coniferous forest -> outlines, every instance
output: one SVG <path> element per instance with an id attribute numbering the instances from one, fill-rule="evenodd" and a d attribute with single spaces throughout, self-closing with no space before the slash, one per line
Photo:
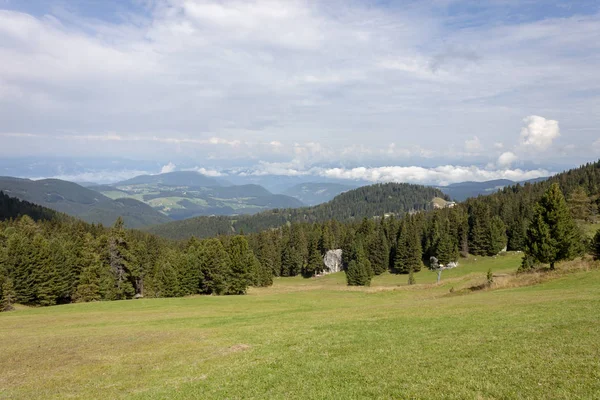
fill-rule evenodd
<path id="1" fill-rule="evenodd" d="M 3 310 L 9 310 L 14 303 L 43 306 L 74 302 L 129 299 L 136 297 L 171 297 L 198 294 L 237 295 L 246 293 L 249 286 L 269 286 L 275 276 L 313 276 L 324 271 L 323 256 L 330 249 L 342 249 L 342 261 L 349 285 L 368 285 L 372 277 L 387 271 L 410 274 L 426 267 L 433 256 L 443 265 L 467 255 L 495 255 L 504 249 L 524 252 L 522 270 L 534 269 L 543 264 L 553 267 L 556 262 L 573 258 L 589 250 L 598 258 L 600 234 L 590 243 L 586 242 L 574 221 L 592 219 L 598 214 L 600 203 L 600 161 L 557 175 L 543 182 L 508 187 L 494 194 L 470 199 L 451 208 L 414 210 L 399 217 L 374 215 L 350 222 L 332 218 L 322 222 L 305 222 L 293 221 L 246 235 L 224 234 L 210 238 L 175 241 L 142 231 L 125 229 L 120 217 L 111 228 L 87 223 L 0 193 L 0 296 Z M 369 192 L 367 187 L 360 191 L 365 204 L 377 203 L 377 195 Z M 334 215 L 343 215 L 343 210 L 333 210 Z"/>

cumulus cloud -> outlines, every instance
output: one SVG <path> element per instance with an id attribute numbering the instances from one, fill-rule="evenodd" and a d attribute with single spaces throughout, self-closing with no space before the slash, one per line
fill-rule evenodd
<path id="1" fill-rule="evenodd" d="M 465 141 L 465 150 L 469 153 L 477 153 L 483 150 L 483 147 L 481 143 L 479 137 L 475 136 L 471 139 L 469 139 Z"/>
<path id="2" fill-rule="evenodd" d="M 506 167 L 509 166 L 517 160 L 519 158 L 512 152 L 508 151 L 501 154 L 498 159 L 498 165 L 502 167 Z"/>
<path id="3" fill-rule="evenodd" d="M 357 180 L 364 180 L 372 182 L 408 182 L 413 183 L 446 185 L 452 183 L 467 181 L 484 181 L 496 179 L 508 179 L 517 181 L 531 179 L 546 176 L 550 174 L 547 170 L 541 169 L 526 171 L 519 169 L 488 170 L 475 166 L 462 166 L 447 165 L 443 166 L 428 168 L 413 166 L 403 167 L 399 166 L 379 167 L 374 168 L 362 167 L 349 169 L 339 168 L 326 169 L 319 171 L 319 175 L 330 178 Z"/>
<path id="4" fill-rule="evenodd" d="M 174 172 L 176 168 L 176 166 L 174 163 L 170 162 L 167 164 L 162 166 L 160 173 L 163 174 L 163 173 L 167 173 Z"/>
<path id="5" fill-rule="evenodd" d="M 241 172 L 242 176 L 249 175 L 314 176 L 332 179 L 351 180 L 374 182 L 404 182 L 422 184 L 435 184 L 444 185 L 466 181 L 484 181 L 496 179 L 507 179 L 518 181 L 547 176 L 551 174 L 547 169 L 526 170 L 505 168 L 498 169 L 473 166 L 444 165 L 435 167 L 401 166 L 338 168 L 311 167 L 306 168 L 296 163 L 267 163 L 263 162 L 248 171 Z"/>
<path id="6" fill-rule="evenodd" d="M 218 177 L 226 175 L 226 174 L 214 169 L 207 169 L 203 167 L 197 167 L 193 169 L 203 175 L 211 177 Z"/>
<path id="7" fill-rule="evenodd" d="M 535 150 L 542 151 L 547 150 L 552 144 L 554 140 L 560 136 L 560 131 L 558 121 L 554 120 L 550 120 L 540 116 L 532 115 L 527 117 L 523 120 L 527 125 L 521 129 L 521 145 L 526 148 L 531 148 Z"/>

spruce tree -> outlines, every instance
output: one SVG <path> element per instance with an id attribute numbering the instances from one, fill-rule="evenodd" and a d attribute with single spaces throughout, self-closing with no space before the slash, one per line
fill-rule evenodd
<path id="1" fill-rule="evenodd" d="M 490 211 L 488 205 L 482 202 L 478 203 L 474 203 L 470 211 L 469 225 L 470 225 L 469 249 L 472 254 L 482 256 L 488 254 L 490 247 L 490 236 L 489 232 L 491 219 L 490 218 Z"/>
<path id="2" fill-rule="evenodd" d="M 10 311 L 14 309 L 13 305 L 16 301 L 16 293 L 11 279 L 7 277 L 3 278 L 5 279 L 0 280 L 0 311 Z"/>
<path id="3" fill-rule="evenodd" d="M 388 270 L 389 262 L 389 249 L 387 239 L 382 227 L 379 225 L 377 229 L 367 238 L 367 255 L 373 269 L 374 275 L 379 275 Z"/>
<path id="4" fill-rule="evenodd" d="M 251 263 L 251 268 L 255 277 L 253 285 L 257 287 L 267 287 L 273 285 L 273 276 L 271 268 L 267 266 L 263 265 L 257 257 L 253 255 Z"/>
<path id="5" fill-rule="evenodd" d="M 563 195 L 558 184 L 553 183 L 535 206 L 532 222 L 529 226 L 525 252 L 537 262 L 550 264 L 550 268 L 554 270 L 555 262 L 572 259 L 582 253 L 582 241 L 580 232 L 570 213 Z"/>
<path id="6" fill-rule="evenodd" d="M 319 247 L 319 237 L 313 234 L 309 240 L 308 249 L 308 260 L 307 265 L 303 267 L 302 272 L 303 277 L 311 277 L 322 272 L 325 266 L 322 258 L 321 251 Z"/>
<path id="7" fill-rule="evenodd" d="M 36 303 L 44 306 L 48 306 L 56 304 L 57 294 L 57 274 L 56 269 L 48 241 L 39 234 L 34 237 L 33 245 L 36 250 L 34 261 L 36 268 L 34 274 L 36 293 Z"/>
<path id="8" fill-rule="evenodd" d="M 211 294 L 229 294 L 230 287 L 228 279 L 232 276 L 231 267 L 231 260 L 222 243 L 217 239 L 208 239 L 201 242 L 195 251 L 202 276 L 199 289 L 200 293 Z M 233 288 L 238 288 L 237 283 Z"/>
<path id="9" fill-rule="evenodd" d="M 579 186 L 571 193 L 568 203 L 572 215 L 574 219 L 586 221 L 590 218 L 592 208 L 591 205 L 591 200 L 583 187 Z"/>
<path id="10" fill-rule="evenodd" d="M 360 263 L 355 260 L 351 260 L 345 272 L 346 274 L 347 284 L 350 286 L 369 286 L 370 284 L 371 278 L 368 271 L 366 266 L 364 263 Z"/>
<path id="11" fill-rule="evenodd" d="M 394 262 L 394 271 L 397 273 L 409 273 L 411 269 L 415 272 L 421 271 L 422 263 L 422 251 L 420 235 L 416 228 L 415 224 L 411 218 L 403 220 L 402 227 L 396 248 L 396 252 Z"/>
<path id="12" fill-rule="evenodd" d="M 330 228 L 328 224 L 324 224 L 319 241 L 319 248 L 323 256 L 326 252 L 334 249 L 334 238 Z"/>
<path id="13" fill-rule="evenodd" d="M 119 217 L 110 232 L 108 239 L 108 264 L 110 265 L 114 281 L 112 290 L 109 296 L 115 300 L 119 300 L 131 298 L 135 293 L 133 285 L 130 279 L 130 273 L 134 263 L 133 258 L 129 243 L 127 239 L 123 221 L 121 217 Z"/>
<path id="14" fill-rule="evenodd" d="M 79 282 L 73 297 L 73 300 L 77 302 L 88 302 L 101 300 L 100 281 L 101 274 L 100 269 L 101 268 L 99 260 L 90 260 L 90 263 L 84 267 L 79 277 Z"/>
<path id="15" fill-rule="evenodd" d="M 230 276 L 228 280 L 228 294 L 245 294 L 247 289 L 253 282 L 252 269 L 254 256 L 249 247 L 246 237 L 239 235 L 232 238 L 231 239 L 227 248 L 230 260 Z"/>
<path id="16" fill-rule="evenodd" d="M 487 251 L 487 255 L 491 256 L 496 255 L 505 248 L 507 242 L 506 227 L 502 219 L 498 216 L 493 216 L 490 223 L 489 236 L 489 246 Z"/>

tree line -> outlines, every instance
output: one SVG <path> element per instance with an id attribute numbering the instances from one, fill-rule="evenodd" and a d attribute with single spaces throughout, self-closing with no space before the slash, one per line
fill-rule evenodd
<path id="1" fill-rule="evenodd" d="M 387 271 L 412 275 L 428 265 L 433 256 L 441 266 L 468 255 L 495 255 L 504 249 L 524 251 L 523 270 L 575 257 L 585 251 L 585 241 L 574 220 L 592 220 L 598 213 L 600 162 L 558 175 L 546 182 L 512 186 L 492 195 L 470 199 L 452 208 L 416 211 L 401 216 L 383 215 L 346 222 L 331 219 L 323 222 L 288 222 L 279 227 L 245 235 L 223 234 L 212 238 L 172 241 L 144 232 L 125 229 L 120 219 L 110 228 L 86 223 L 54 213 L 47 214 L 26 202 L 15 205 L 14 201 L 1 196 L 0 223 L 0 295 L 5 309 L 15 302 L 36 305 L 47 305 L 83 301 L 128 299 L 136 296 L 165 297 L 199 294 L 244 294 L 249 286 L 269 286 L 275 276 L 314 276 L 324 271 L 323 255 L 330 249 L 342 249 L 342 262 L 349 285 L 368 285 L 372 277 Z M 588 247 L 600 258 L 600 233 Z M 28 212 L 34 213 L 36 220 L 28 216 Z"/>

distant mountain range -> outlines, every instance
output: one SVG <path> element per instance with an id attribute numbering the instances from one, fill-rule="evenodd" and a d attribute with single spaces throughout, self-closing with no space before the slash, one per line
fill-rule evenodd
<path id="1" fill-rule="evenodd" d="M 168 217 L 142 202 L 132 199 L 120 199 L 114 200 L 94 191 L 71 182 L 54 179 L 33 180 L 7 177 L 0 177 L 0 188 L 6 195 L 20 199 L 80 218 L 87 222 L 100 223 L 111 226 L 118 217 L 122 216 L 127 226 L 133 228 L 164 223 L 170 221 Z"/>
<path id="2" fill-rule="evenodd" d="M 416 185 L 404 183 L 387 183 L 360 187 L 340 194 L 328 202 L 314 206 L 308 207 L 269 210 L 256 214 L 231 217 L 210 217 L 202 216 L 151 227 L 147 230 L 155 234 L 174 239 L 184 239 L 192 236 L 205 237 L 243 231 L 249 233 L 277 227 L 293 222 L 321 222 L 333 219 L 342 222 L 354 221 L 375 216 L 394 214 L 399 216 L 414 210 L 425 210 L 433 208 L 432 199 L 446 197 L 439 189 L 428 186 Z"/>
<path id="3" fill-rule="evenodd" d="M 548 179 L 547 177 L 543 177 L 520 182 L 517 182 L 506 179 L 493 180 L 481 182 L 475 182 L 471 181 L 456 183 L 445 186 L 438 186 L 439 189 L 455 201 L 463 201 L 470 197 L 476 197 L 480 195 L 486 195 L 491 194 L 505 187 L 520 183 L 522 184 L 539 182 Z"/>
<path id="4" fill-rule="evenodd" d="M 86 221 L 110 225 L 121 215 L 128 227 L 137 228 L 201 216 L 239 216 L 259 213 L 273 209 L 285 210 L 294 221 L 297 215 L 306 214 L 319 220 L 330 217 L 340 219 L 363 214 L 350 211 L 348 215 L 341 215 L 337 209 L 340 202 L 347 197 L 338 195 L 349 193 L 350 197 L 362 192 L 350 185 L 330 182 L 305 182 L 288 187 L 282 194 L 275 194 L 257 184 L 244 184 L 234 185 L 219 177 L 209 177 L 193 171 L 180 171 L 154 175 L 142 175 L 110 185 L 99 185 L 89 182 L 74 183 L 55 179 L 33 180 L 0 176 L 0 190 L 11 196 L 80 218 Z M 490 194 L 516 183 L 510 180 L 494 180 L 485 182 L 464 182 L 432 188 L 441 191 L 453 200 L 462 201 L 469 197 Z M 354 199 L 353 207 L 363 204 L 364 209 L 373 207 L 364 205 L 361 196 Z M 271 219 L 282 215 L 265 214 Z M 369 196 L 373 189 L 368 189 L 363 196 Z M 427 200 L 441 196 L 433 193 Z M 372 211 L 378 213 L 386 207 Z M 547 179 L 539 178 L 528 183 Z M 297 212 L 288 210 L 302 208 Z M 379 187 L 377 185 L 362 187 Z M 394 195 L 404 195 L 398 192 Z M 425 198 L 419 198 L 420 203 Z"/>
<path id="5" fill-rule="evenodd" d="M 356 188 L 356 186 L 347 185 L 335 183 L 323 183 L 309 182 L 295 185 L 284 191 L 282 194 L 293 197 L 299 200 L 303 203 L 310 206 L 324 203 L 329 201 L 338 195 L 342 193 Z"/>
<path id="6" fill-rule="evenodd" d="M 143 175 L 110 185 L 91 186 L 90 189 L 95 190 L 110 198 L 116 199 L 129 198 L 143 202 L 172 219 L 178 220 L 205 215 L 231 215 L 252 214 L 262 211 L 275 208 L 291 208 L 300 207 L 304 205 L 301 201 L 293 197 L 279 194 L 273 194 L 261 186 L 252 184 L 244 185 L 232 185 L 224 179 L 209 177 L 193 171 L 179 171 L 175 172 L 153 175 Z"/>

